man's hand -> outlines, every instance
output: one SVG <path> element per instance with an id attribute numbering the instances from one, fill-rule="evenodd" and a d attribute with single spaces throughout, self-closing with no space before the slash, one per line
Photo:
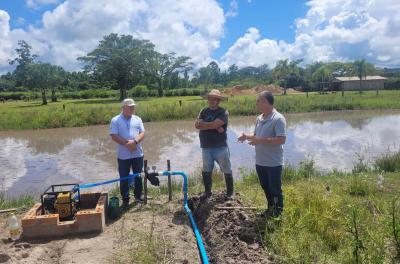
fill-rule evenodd
<path id="1" fill-rule="evenodd" d="M 222 127 L 220 127 L 216 129 L 218 133 L 224 133 L 225 129 Z"/>
<path id="2" fill-rule="evenodd" d="M 242 143 L 247 139 L 247 136 L 243 133 L 242 132 L 241 136 L 238 137 L 237 140 Z"/>
<path id="3" fill-rule="evenodd" d="M 261 139 L 260 138 L 255 136 L 250 136 L 252 137 L 247 137 L 248 143 L 250 145 L 254 146 L 261 143 Z"/>
<path id="4" fill-rule="evenodd" d="M 197 119 L 195 123 L 195 127 L 198 129 L 200 129 L 200 125 L 202 121 L 203 123 L 203 120 L 201 119 Z"/>
<path id="5" fill-rule="evenodd" d="M 125 145 L 125 146 L 128 150 L 132 152 L 136 151 L 136 144 L 134 140 L 128 140 L 128 141 Z"/>

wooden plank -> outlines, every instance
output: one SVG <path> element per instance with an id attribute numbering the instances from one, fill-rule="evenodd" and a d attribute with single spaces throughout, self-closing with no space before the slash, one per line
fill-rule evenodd
<path id="1" fill-rule="evenodd" d="M 215 208 L 218 210 L 256 210 L 260 208 L 254 207 L 220 207 L 216 206 Z"/>
<path id="2" fill-rule="evenodd" d="M 18 210 L 23 208 L 8 208 L 10 209 L 6 209 L 0 210 L 0 213 L 4 213 L 17 211 Z"/>

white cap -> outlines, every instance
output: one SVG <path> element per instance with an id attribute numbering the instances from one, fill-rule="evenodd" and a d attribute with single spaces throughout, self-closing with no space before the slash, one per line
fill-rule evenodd
<path id="1" fill-rule="evenodd" d="M 127 98 L 123 100 L 121 104 L 123 105 L 121 106 L 134 106 L 136 105 L 133 99 L 129 98 Z"/>

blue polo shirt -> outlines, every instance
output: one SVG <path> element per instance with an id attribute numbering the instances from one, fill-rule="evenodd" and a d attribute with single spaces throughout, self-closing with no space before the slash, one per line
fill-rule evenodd
<path id="1" fill-rule="evenodd" d="M 130 118 L 126 119 L 122 113 L 113 118 L 111 121 L 109 135 L 118 135 L 126 140 L 134 140 L 140 133 L 145 131 L 143 123 L 140 117 L 133 115 Z M 141 157 L 143 157 L 143 150 L 140 142 L 134 152 L 129 151 L 124 145 L 117 144 L 117 155 L 118 159 L 122 159 L 123 160 Z"/>

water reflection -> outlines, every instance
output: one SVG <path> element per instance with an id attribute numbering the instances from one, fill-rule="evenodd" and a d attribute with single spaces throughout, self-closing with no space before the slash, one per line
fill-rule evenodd
<path id="1" fill-rule="evenodd" d="M 23 193 L 37 193 L 49 185 L 57 183 L 90 182 L 117 177 L 115 146 L 108 136 L 108 126 L 94 126 L 81 128 L 50 129 L 33 131 L 0 132 L 0 168 L 0 190 L 6 190 L 6 195 L 17 195 Z M 372 158 L 390 148 L 395 149 L 398 145 L 398 138 L 400 134 L 400 111 L 353 111 L 349 112 L 335 112 L 286 115 L 288 122 L 288 135 L 285 147 L 285 162 L 295 165 L 300 161 L 311 156 L 321 169 L 351 169 L 356 157 L 356 153 L 363 153 L 367 159 Z M 201 163 L 201 151 L 199 147 L 198 134 L 193 125 L 193 121 L 172 121 L 174 122 L 145 123 L 146 137 L 144 143 L 145 157 L 151 165 L 156 165 L 159 170 L 165 169 L 167 159 L 171 160 L 173 169 L 191 172 L 199 170 Z M 254 130 L 255 117 L 235 117 L 230 120 L 228 138 L 234 174 L 239 177 L 239 167 L 254 168 L 254 147 L 235 141 L 240 132 Z"/>

